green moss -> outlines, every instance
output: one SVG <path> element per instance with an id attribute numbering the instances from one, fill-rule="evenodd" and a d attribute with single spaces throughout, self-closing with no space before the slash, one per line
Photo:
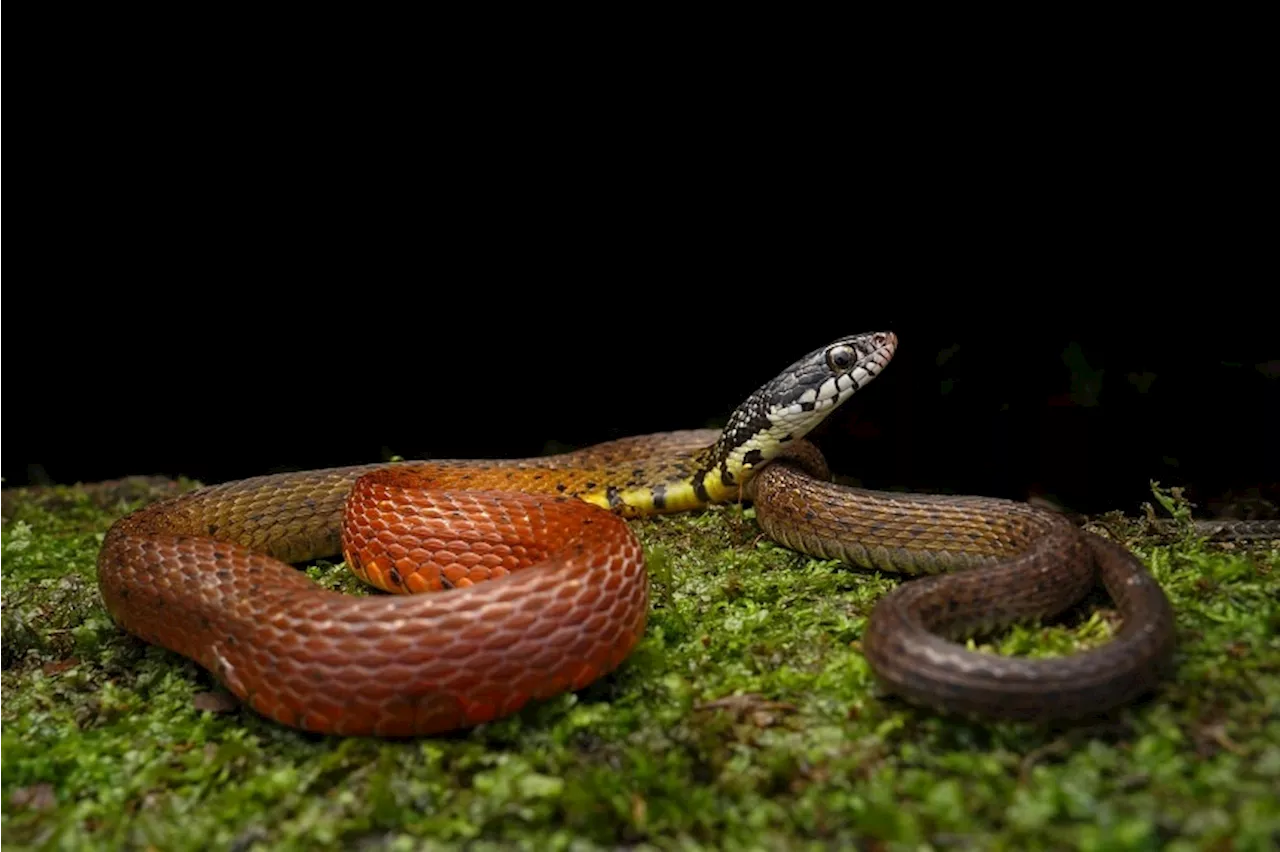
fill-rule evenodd
<path id="1" fill-rule="evenodd" d="M 763 540 L 750 512 L 733 507 L 636 523 L 650 558 L 654 606 L 645 639 L 619 671 L 588 689 L 531 707 L 517 716 L 448 737 L 393 742 L 311 736 L 272 724 L 243 709 L 210 713 L 213 680 L 195 665 L 118 632 L 100 605 L 93 576 L 96 550 L 109 521 L 146 496 L 100 506 L 73 488 L 39 496 L 7 495 L 3 539 L 3 840 L 8 847 L 312 849 L 449 847 L 561 849 L 639 845 L 660 848 L 844 848 L 879 840 L 881 848 L 1124 849 L 1276 848 L 1280 830 L 1280 552 L 1209 549 L 1188 535 L 1169 543 L 1129 540 L 1171 595 L 1179 620 L 1178 672 L 1158 695 L 1095 724 L 1058 729 L 946 719 L 879 696 L 857 644 L 876 600 L 899 580 L 801 556 Z M 1107 611 L 1078 611 L 1060 624 L 1010 629 L 993 644 L 1003 653 L 1060 653 L 1106 641 L 1117 622 Z M 329 586 L 355 588 L 338 566 L 318 564 L 308 571 Z M 1109 520 L 1129 538 L 1142 530 Z"/>

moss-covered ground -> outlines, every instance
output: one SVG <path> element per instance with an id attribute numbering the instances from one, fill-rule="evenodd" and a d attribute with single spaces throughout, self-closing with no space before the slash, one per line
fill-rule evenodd
<path id="1" fill-rule="evenodd" d="M 799 556 L 763 540 L 750 512 L 734 507 L 635 523 L 651 561 L 652 613 L 643 643 L 618 671 L 586 690 L 531 707 L 515 717 L 445 737 L 402 741 L 326 738 L 283 728 L 229 702 L 206 672 L 174 654 L 146 645 L 114 628 L 96 593 L 94 559 L 104 531 L 115 516 L 147 499 L 145 487 L 102 502 L 72 488 L 6 494 L 3 552 L 3 839 L 5 848 L 277 849 L 589 848 L 1148 849 L 1275 850 L 1280 839 L 1280 551 L 1223 550 L 1184 536 L 1150 538 L 1139 523 L 1108 522 L 1156 574 L 1178 612 L 1177 672 L 1154 697 L 1088 724 L 1054 728 L 971 722 L 914 709 L 878 694 L 858 644 L 874 602 L 899 579 Z M 1059 624 L 1008 630 L 992 646 L 1004 653 L 1060 653 L 1106 640 L 1117 620 L 1100 595 Z M 341 567 L 322 563 L 307 569 L 326 585 L 353 586 Z"/>

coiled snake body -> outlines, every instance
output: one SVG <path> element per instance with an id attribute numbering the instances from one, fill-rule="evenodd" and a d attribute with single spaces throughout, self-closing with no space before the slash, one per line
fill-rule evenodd
<path id="1" fill-rule="evenodd" d="M 620 440 L 564 455 L 524 460 L 412 462 L 264 476 L 210 487 L 145 508 L 113 524 L 98 559 L 101 592 L 112 616 L 129 632 L 194 659 L 258 712 L 290 726 L 342 734 L 414 735 L 446 731 L 513 713 L 528 701 L 583 687 L 619 665 L 643 633 L 649 600 L 640 547 L 622 518 L 691 509 L 743 497 L 753 499 L 764 531 L 786 546 L 865 567 L 912 573 L 986 567 L 905 583 L 876 606 L 862 644 L 875 673 L 890 690 L 938 709 L 995 717 L 1038 719 L 1087 715 L 1123 703 L 1154 686 L 1173 651 L 1173 614 L 1161 589 L 1129 552 L 1030 505 L 990 499 L 888 494 L 844 488 L 825 481 L 825 464 L 802 436 L 885 367 L 896 349 L 897 337 L 884 331 L 845 338 L 805 356 L 742 403 L 723 431 L 687 431 Z M 949 640 L 1021 619 L 1055 614 L 1078 600 L 1101 576 L 1125 621 L 1113 641 L 1096 650 L 1060 659 L 1028 660 L 970 652 Z M 452 589 L 444 595 L 352 597 L 323 589 L 287 564 L 340 553 L 363 580 L 392 593 Z"/>

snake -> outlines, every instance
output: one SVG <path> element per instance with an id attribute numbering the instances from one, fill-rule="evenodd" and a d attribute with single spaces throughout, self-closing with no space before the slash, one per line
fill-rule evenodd
<path id="1" fill-rule="evenodd" d="M 572 452 L 528 459 L 411 461 L 273 474 L 210 486 L 146 506 L 112 524 L 98 557 L 99 588 L 108 612 L 125 631 L 194 660 L 255 712 L 285 725 L 328 734 L 402 736 L 438 734 L 508 716 L 531 702 L 585 687 L 620 666 L 644 633 L 650 602 L 642 550 L 626 519 L 748 500 L 764 533 L 786 548 L 865 569 L 926 576 L 899 585 L 879 601 L 867 620 L 860 647 L 884 692 L 944 713 L 1039 722 L 1103 713 L 1154 689 L 1170 670 L 1175 638 L 1173 610 L 1159 584 L 1127 548 L 1075 526 L 1065 515 L 1004 499 L 872 491 L 835 484 L 808 432 L 884 370 L 899 345 L 893 331 L 849 335 L 807 354 L 749 396 L 718 430 L 691 430 L 619 439 Z M 1108 642 L 1084 652 L 1049 658 L 1010 657 L 969 649 L 961 640 L 1021 621 L 1054 617 L 1075 604 L 1101 581 L 1120 612 L 1122 624 Z M 384 592 L 441 594 L 348 595 L 322 587 L 292 565 L 339 555 L 360 579 Z"/>

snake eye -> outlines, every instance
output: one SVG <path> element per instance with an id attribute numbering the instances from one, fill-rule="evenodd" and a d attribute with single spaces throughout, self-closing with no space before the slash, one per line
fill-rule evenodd
<path id="1" fill-rule="evenodd" d="M 826 356 L 828 365 L 833 371 L 842 372 L 846 371 L 854 364 L 856 354 L 854 349 L 850 346 L 842 344 L 830 348 L 827 352 Z"/>

